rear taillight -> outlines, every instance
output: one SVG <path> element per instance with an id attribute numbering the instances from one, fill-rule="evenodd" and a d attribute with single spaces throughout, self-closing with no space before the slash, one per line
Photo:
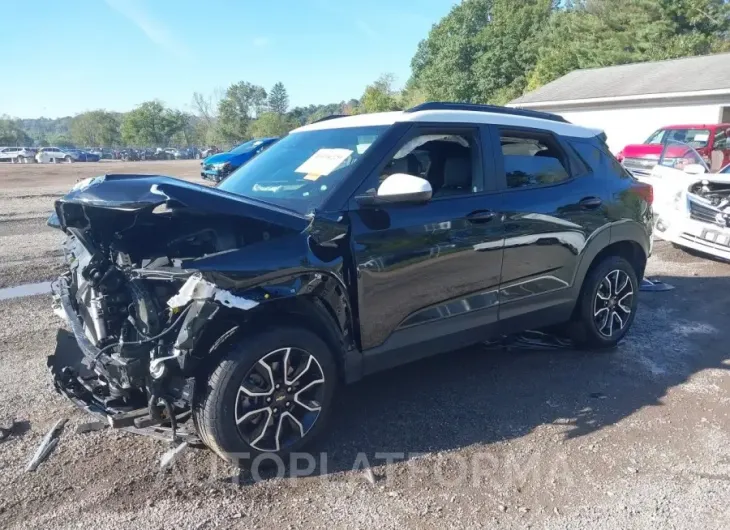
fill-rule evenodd
<path id="1" fill-rule="evenodd" d="M 653 194 L 653 187 L 648 184 L 640 182 L 636 182 L 631 186 L 631 191 L 642 197 L 649 205 L 652 205 L 654 197 Z"/>

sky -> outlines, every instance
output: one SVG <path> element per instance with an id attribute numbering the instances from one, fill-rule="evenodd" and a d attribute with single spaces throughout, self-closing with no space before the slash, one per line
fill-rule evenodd
<path id="1" fill-rule="evenodd" d="M 2 55 L 0 81 L 0 115 L 25 118 L 66 116 L 100 108 L 126 112 L 144 101 L 158 99 L 175 108 L 190 111 L 193 91 L 209 94 L 238 81 L 247 81 L 267 89 L 280 80 L 288 90 L 291 106 L 331 103 L 361 97 L 365 87 L 383 73 L 393 73 L 401 86 L 409 79 L 410 62 L 420 40 L 426 37 L 432 25 L 449 12 L 457 0 L 206 0 L 41 0 L 32 3 L 32 14 L 22 7 L 23 15 L 1 25 L 0 44 Z M 13 0 L 0 0 L 0 12 L 7 15 L 20 5 Z"/>

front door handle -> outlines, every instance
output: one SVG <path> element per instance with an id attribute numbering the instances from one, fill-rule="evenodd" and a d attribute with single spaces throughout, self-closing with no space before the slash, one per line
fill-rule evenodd
<path id="1" fill-rule="evenodd" d="M 596 209 L 602 205 L 602 200 L 597 197 L 586 197 L 579 201 L 580 207 L 584 209 Z"/>
<path id="2" fill-rule="evenodd" d="M 467 215 L 466 218 L 469 222 L 476 223 L 484 223 L 490 221 L 495 217 L 495 213 L 491 211 L 487 210 L 477 210 Z"/>

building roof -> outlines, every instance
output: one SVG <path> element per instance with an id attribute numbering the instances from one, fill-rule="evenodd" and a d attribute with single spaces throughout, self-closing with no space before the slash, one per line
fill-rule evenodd
<path id="1" fill-rule="evenodd" d="M 653 62 L 638 63 L 574 71 L 538 89 L 510 102 L 509 106 L 528 106 L 553 105 L 563 102 L 580 103 L 598 99 L 607 101 L 616 100 L 641 99 L 645 96 L 651 99 L 681 95 L 690 96 L 696 93 L 723 91 L 730 92 L 730 53 L 719 54 Z"/>
<path id="2" fill-rule="evenodd" d="M 319 130 L 373 126 L 388 126 L 400 122 L 451 123 L 490 124 L 508 127 L 524 127 L 548 130 L 560 135 L 576 137 L 588 138 L 601 134 L 601 130 L 548 119 L 492 112 L 464 110 L 416 110 L 412 112 L 399 111 L 363 114 L 341 117 L 320 121 L 295 129 L 291 133 Z"/>

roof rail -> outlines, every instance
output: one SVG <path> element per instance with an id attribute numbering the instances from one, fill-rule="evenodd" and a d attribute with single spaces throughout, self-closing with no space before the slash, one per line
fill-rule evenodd
<path id="1" fill-rule="evenodd" d="M 466 111 L 487 112 L 513 115 L 569 123 L 565 118 L 555 114 L 531 110 L 514 108 L 492 105 L 464 103 L 442 102 L 426 102 L 404 111 L 410 113 L 429 110 L 449 110 Z"/>
<path id="2" fill-rule="evenodd" d="M 348 116 L 347 114 L 331 114 L 331 115 L 321 118 L 310 123 L 317 123 L 333 119 L 340 118 Z"/>

